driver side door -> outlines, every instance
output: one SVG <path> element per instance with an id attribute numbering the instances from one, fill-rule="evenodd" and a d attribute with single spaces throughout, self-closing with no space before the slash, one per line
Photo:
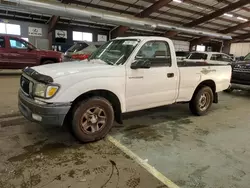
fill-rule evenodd
<path id="1" fill-rule="evenodd" d="M 170 49 L 169 44 L 165 41 L 148 41 L 140 49 L 135 57 L 134 62 L 139 61 L 147 61 L 151 63 L 150 68 L 142 68 L 132 69 L 129 67 L 127 67 L 126 83 L 126 103 L 127 111 L 133 111 L 150 108 L 173 103 L 175 100 L 177 94 L 178 76 L 177 68 L 174 66 L 172 64 Z"/>

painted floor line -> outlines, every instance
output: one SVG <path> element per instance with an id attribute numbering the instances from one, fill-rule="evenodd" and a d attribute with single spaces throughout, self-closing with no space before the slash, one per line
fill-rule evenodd
<path id="1" fill-rule="evenodd" d="M 169 188 L 181 188 L 178 186 L 173 182 L 161 173 L 154 168 L 154 167 L 150 165 L 133 152 L 127 148 L 127 147 L 122 144 L 117 140 L 111 136 L 109 135 L 108 134 L 107 139 L 117 147 L 123 151 L 126 154 L 134 160 L 141 166 L 165 185 Z"/>

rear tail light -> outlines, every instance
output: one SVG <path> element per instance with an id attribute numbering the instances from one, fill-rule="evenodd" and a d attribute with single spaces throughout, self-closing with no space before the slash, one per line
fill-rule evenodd
<path id="1" fill-rule="evenodd" d="M 74 54 L 73 56 L 72 54 L 72 59 L 80 60 L 84 60 L 89 58 L 90 54 Z"/>

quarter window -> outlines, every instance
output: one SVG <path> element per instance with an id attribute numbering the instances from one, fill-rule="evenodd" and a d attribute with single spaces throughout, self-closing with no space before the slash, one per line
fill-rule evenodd
<path id="1" fill-rule="evenodd" d="M 136 56 L 136 59 L 143 59 L 148 60 L 151 62 L 151 66 L 154 67 L 171 66 L 171 58 L 170 49 L 168 43 L 164 41 L 151 41 L 146 43 L 145 43 L 139 51 Z"/>
<path id="2" fill-rule="evenodd" d="M 232 61 L 231 57 L 228 56 L 223 54 L 214 54 L 211 56 L 211 60 L 216 61 L 220 61 L 231 62 Z"/>

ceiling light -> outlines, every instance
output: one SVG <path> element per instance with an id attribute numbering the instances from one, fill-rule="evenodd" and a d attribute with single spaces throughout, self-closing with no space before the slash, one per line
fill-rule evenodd
<path id="1" fill-rule="evenodd" d="M 172 0 L 177 3 L 182 3 L 182 0 Z"/>
<path id="2" fill-rule="evenodd" d="M 224 16 L 233 17 L 233 15 L 232 14 L 224 13 Z"/>
<path id="3" fill-rule="evenodd" d="M 237 17 L 237 19 L 245 21 L 247 21 L 249 20 L 241 17 Z"/>

